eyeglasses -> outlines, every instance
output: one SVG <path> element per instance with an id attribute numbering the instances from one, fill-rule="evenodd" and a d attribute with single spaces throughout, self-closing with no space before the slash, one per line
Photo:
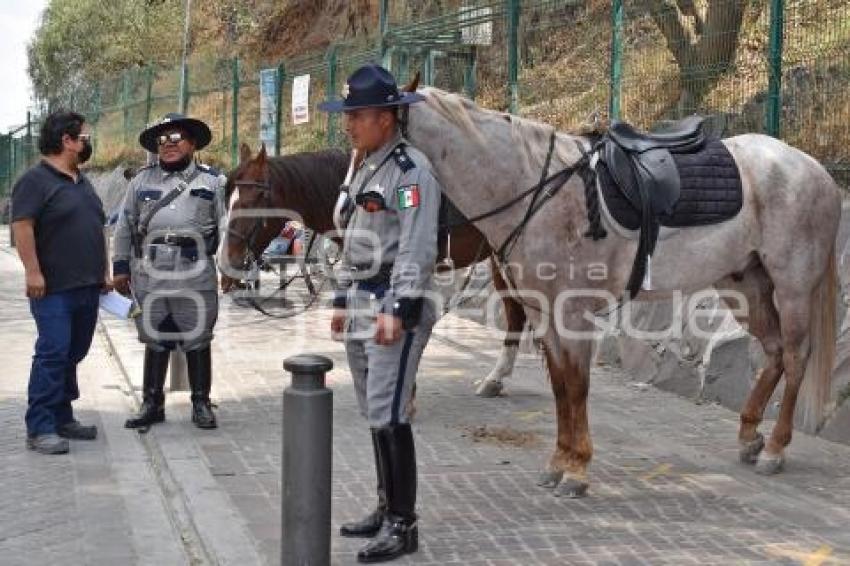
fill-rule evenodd
<path id="1" fill-rule="evenodd" d="M 76 139 L 80 141 L 86 142 L 90 142 L 92 138 L 92 134 L 88 133 L 82 133 L 78 135 Z"/>
<path id="2" fill-rule="evenodd" d="M 172 132 L 174 133 L 160 135 L 157 139 L 160 146 L 166 145 L 168 143 L 178 143 L 186 138 L 182 133 L 178 132 Z"/>

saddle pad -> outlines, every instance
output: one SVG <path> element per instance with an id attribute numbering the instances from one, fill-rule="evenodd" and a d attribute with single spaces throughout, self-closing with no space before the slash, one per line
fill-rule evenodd
<path id="1" fill-rule="evenodd" d="M 658 215 L 657 219 L 663 227 L 690 227 L 719 223 L 735 217 L 742 208 L 742 187 L 739 170 L 732 156 L 721 140 L 709 141 L 699 152 L 672 155 L 681 179 L 681 193 L 671 215 Z M 599 184 L 607 209 L 615 221 L 628 230 L 637 230 L 640 226 L 640 213 L 622 193 L 614 182 L 604 163 L 600 162 L 597 168 Z"/>

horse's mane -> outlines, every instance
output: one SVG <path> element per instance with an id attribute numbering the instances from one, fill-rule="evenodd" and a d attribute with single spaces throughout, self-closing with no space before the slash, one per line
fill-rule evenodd
<path id="1" fill-rule="evenodd" d="M 447 120 L 455 125 L 483 146 L 487 145 L 486 136 L 479 126 L 487 123 L 508 128 L 516 147 L 521 147 L 525 150 L 523 154 L 530 169 L 538 168 L 545 161 L 549 138 L 553 132 L 552 126 L 535 120 L 480 107 L 470 100 L 458 94 L 450 93 L 434 87 L 423 87 L 428 96 L 426 104 Z M 581 131 L 575 133 L 563 132 L 568 135 L 592 139 L 604 132 L 605 124 L 583 125 Z M 556 148 L 556 153 L 565 163 L 574 160 L 575 147 L 570 144 Z"/>
<path id="2" fill-rule="evenodd" d="M 340 184 L 343 182 L 349 159 L 345 153 L 337 149 L 330 149 L 316 152 L 308 152 L 268 158 L 269 179 L 272 189 L 285 191 L 287 204 L 291 209 L 300 211 L 309 227 L 319 230 L 331 229 L 331 216 L 336 200 Z"/>

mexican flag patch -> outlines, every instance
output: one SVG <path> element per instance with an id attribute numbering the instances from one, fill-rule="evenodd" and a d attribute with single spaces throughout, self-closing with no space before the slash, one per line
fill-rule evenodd
<path id="1" fill-rule="evenodd" d="M 408 185 L 400 187 L 397 190 L 399 207 L 400 211 L 409 208 L 418 207 L 420 200 L 419 185 Z"/>

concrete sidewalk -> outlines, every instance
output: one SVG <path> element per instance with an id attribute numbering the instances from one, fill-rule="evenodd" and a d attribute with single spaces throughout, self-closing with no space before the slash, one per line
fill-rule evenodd
<path id="1" fill-rule="evenodd" d="M 396 563 L 438 565 L 695 564 L 850 564 L 850 448 L 797 433 L 788 455 L 786 473 L 765 479 L 737 462 L 737 415 L 716 405 L 697 405 L 657 390 L 632 387 L 628 375 L 606 367 L 595 367 L 590 406 L 595 449 L 590 497 L 582 500 L 562 500 L 535 486 L 537 472 L 554 444 L 554 404 L 537 354 L 523 354 L 506 396 L 486 400 L 473 396 L 472 381 L 488 372 L 499 350 L 499 333 L 450 315 L 441 321 L 424 356 L 419 383 L 415 428 L 420 469 L 421 551 Z M 100 425 L 102 435 L 95 444 L 74 443 L 71 456 L 41 457 L 24 450 L 23 410 L 34 329 L 22 293 L 22 273 L 15 259 L 0 247 L 0 329 L 5 347 L 0 356 L 6 370 L 0 377 L 0 449 L 4 454 L 0 466 L 0 562 L 16 564 L 279 564 L 281 397 L 288 380 L 281 367 L 284 358 L 302 351 L 328 355 L 336 364 L 328 379 L 334 391 L 334 443 L 333 526 L 358 516 L 374 502 L 374 479 L 368 429 L 358 414 L 341 344 L 328 340 L 329 311 L 319 308 L 290 319 L 269 319 L 224 297 L 214 347 L 214 402 L 218 403 L 219 430 L 203 432 L 190 425 L 188 392 L 167 394 L 167 422 L 142 435 L 123 429 L 123 420 L 137 406 L 143 352 L 129 323 L 105 317 L 90 355 L 82 367 L 80 418 Z M 349 565 L 362 542 L 333 536 L 333 564 Z"/>

